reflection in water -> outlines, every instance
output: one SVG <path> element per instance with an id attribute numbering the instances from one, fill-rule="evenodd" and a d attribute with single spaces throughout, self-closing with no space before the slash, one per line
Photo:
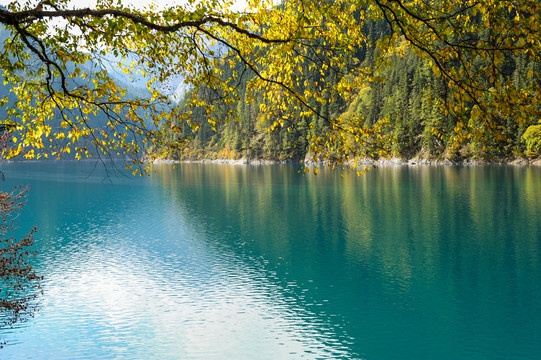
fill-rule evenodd
<path id="1" fill-rule="evenodd" d="M 10 345 L 3 350 L 2 359 L 45 358 L 64 359 L 127 358 L 133 359 L 150 358 L 162 359 L 191 358 L 268 358 L 323 358 L 346 357 L 347 349 L 334 339 L 332 331 L 313 314 L 271 282 L 256 263 L 240 256 L 222 242 L 223 236 L 205 216 L 182 204 L 147 181 L 115 179 L 113 185 L 96 181 L 97 174 L 89 179 L 77 176 L 41 176 L 53 170 L 41 163 L 21 174 L 11 170 L 11 182 L 30 181 L 32 186 L 26 221 L 40 223 L 39 271 L 46 276 L 42 309 L 34 320 L 2 333 Z"/>
<path id="2" fill-rule="evenodd" d="M 299 176 L 293 167 L 224 167 L 208 165 L 189 165 L 176 171 L 160 169 L 159 178 L 165 188 L 174 193 L 180 205 L 189 203 L 194 213 L 205 214 L 218 232 L 229 235 L 223 243 L 237 244 L 241 251 L 263 258 L 266 274 L 275 274 L 273 281 L 334 328 L 339 339 L 351 339 L 350 351 L 359 356 L 379 358 L 441 358 L 506 356 L 537 353 L 541 348 L 531 336 L 531 331 L 541 331 L 541 323 L 530 320 L 533 314 L 541 315 L 541 290 L 538 284 L 541 279 L 541 265 L 539 258 L 541 227 L 537 219 L 541 209 L 541 174 L 539 169 L 518 167 L 388 167 L 375 169 L 361 178 L 330 173 L 307 177 Z"/>
<path id="3" fill-rule="evenodd" d="M 10 344 L 2 352 L 8 359 L 37 358 L 190 358 L 257 359 L 340 358 L 391 359 L 418 358 L 533 358 L 541 349 L 534 334 L 541 332 L 541 224 L 537 221 L 541 210 L 541 169 L 495 166 L 481 167 L 381 167 L 360 178 L 323 171 L 317 176 L 301 176 L 295 166 L 228 166 L 188 164 L 179 167 L 157 166 L 158 172 L 149 179 L 115 178 L 112 185 L 101 181 L 103 174 L 95 173 L 89 177 L 87 164 L 9 164 L 4 169 L 10 183 L 32 183 L 25 223 L 39 223 L 39 267 L 46 279 L 42 309 L 35 319 L 3 332 Z"/>

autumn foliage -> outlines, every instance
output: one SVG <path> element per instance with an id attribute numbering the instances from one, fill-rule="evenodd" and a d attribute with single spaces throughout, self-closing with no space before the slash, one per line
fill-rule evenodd
<path id="1" fill-rule="evenodd" d="M 343 101 L 351 101 L 388 80 L 386 69 L 400 54 L 413 53 L 428 66 L 443 90 L 443 96 L 432 103 L 447 121 L 431 120 L 429 132 L 436 143 L 444 143 L 455 156 L 466 148 L 480 148 L 479 155 L 495 153 L 500 149 L 517 153 L 509 130 L 535 125 L 541 113 L 541 95 L 539 79 L 541 32 L 541 6 L 538 1 L 450 0 L 429 1 L 419 0 L 341 0 L 317 2 L 286 0 L 278 4 L 265 0 L 251 0 L 243 11 L 232 10 L 230 1 L 191 1 L 164 9 L 150 7 L 139 9 L 123 5 L 121 1 L 98 0 L 94 8 L 73 8 L 67 0 L 15 2 L 0 11 L 0 21 L 9 33 L 4 42 L 0 62 L 6 84 L 12 85 L 12 98 L 6 97 L 0 102 L 16 130 L 11 140 L 15 145 L 5 155 L 31 158 L 72 156 L 79 158 L 98 155 L 129 159 L 128 168 L 137 172 L 147 149 L 154 149 L 147 161 L 181 151 L 189 139 L 183 129 L 189 127 L 196 133 L 205 121 L 214 130 L 219 123 L 239 120 L 232 108 L 239 100 L 257 106 L 257 120 L 269 130 L 284 129 L 294 131 L 300 119 L 306 126 L 305 146 L 314 156 L 336 163 L 344 163 L 367 153 L 386 155 L 392 138 L 380 133 L 388 119 L 366 125 L 369 114 L 360 113 L 350 117 L 322 111 L 328 105 Z M 163 89 L 168 79 L 181 77 L 190 92 L 185 99 L 186 109 L 172 120 L 171 99 Z M 148 97 L 133 97 L 111 77 L 111 68 L 134 81 L 142 77 L 147 80 Z M 366 29 L 376 22 L 387 25 L 375 40 Z M 372 61 L 365 61 L 357 54 L 370 52 Z M 95 121 L 100 115 L 106 117 L 104 122 Z M 522 70 L 515 76 L 518 62 Z"/>
<path id="2" fill-rule="evenodd" d="M 0 317 L 0 326 L 10 325 L 34 314 L 37 306 L 33 301 L 40 292 L 39 276 L 34 271 L 30 259 L 33 254 L 32 247 L 34 241 L 33 236 L 36 230 L 32 229 L 28 234 L 19 239 L 13 237 L 13 232 L 16 228 L 18 215 L 24 204 L 25 194 L 28 189 L 19 187 L 10 192 L 0 191 Z"/>

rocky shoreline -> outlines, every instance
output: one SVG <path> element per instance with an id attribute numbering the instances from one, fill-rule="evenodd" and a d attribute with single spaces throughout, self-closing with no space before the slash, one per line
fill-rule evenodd
<path id="1" fill-rule="evenodd" d="M 358 161 L 358 166 L 450 166 L 456 166 L 460 165 L 465 166 L 498 165 L 531 166 L 541 166 L 541 159 L 533 159 L 531 160 L 522 158 L 497 161 L 485 161 L 472 159 L 468 159 L 459 162 L 455 162 L 448 160 L 441 160 L 418 158 L 414 158 L 407 160 L 395 157 L 387 159 L 380 159 L 376 160 L 368 159 L 362 159 Z M 182 160 L 182 161 L 166 159 L 156 159 L 153 164 L 173 164 L 201 163 L 231 165 L 263 165 L 286 164 L 299 164 L 303 163 L 309 167 L 325 166 L 327 162 L 316 162 L 310 159 L 305 159 L 304 161 L 284 160 L 248 159 L 212 159 L 190 160 Z"/>

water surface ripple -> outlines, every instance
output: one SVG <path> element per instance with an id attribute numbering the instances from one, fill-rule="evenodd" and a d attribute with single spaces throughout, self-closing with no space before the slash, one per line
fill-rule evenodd
<path id="1" fill-rule="evenodd" d="M 21 222 L 21 230 L 38 224 L 36 268 L 44 277 L 44 295 L 39 298 L 41 309 L 34 319 L 0 331 L 8 346 L 0 350 L 1 359 L 463 359 L 535 359 L 541 352 L 541 224 L 541 171 L 535 168 L 494 166 L 480 167 L 380 167 L 360 178 L 322 171 L 319 176 L 302 177 L 294 166 L 261 166 L 247 167 L 186 164 L 176 170 L 164 165 L 150 178 L 114 177 L 105 182 L 103 170 L 92 171 L 93 163 L 32 163 L 1 164 L 7 179 L 1 186 L 4 190 L 20 183 L 32 186 Z"/>

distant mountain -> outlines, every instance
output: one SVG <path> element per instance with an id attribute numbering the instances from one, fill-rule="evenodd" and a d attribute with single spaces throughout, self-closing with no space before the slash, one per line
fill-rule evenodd
<path id="1" fill-rule="evenodd" d="M 149 98 L 150 94 L 146 85 L 147 79 L 141 76 L 137 76 L 131 78 L 116 69 L 114 59 L 109 62 L 104 62 L 103 64 L 111 77 L 119 86 L 127 90 L 126 98 L 130 99 L 139 98 Z M 168 84 L 159 84 L 159 89 L 165 93 L 176 97 L 177 90 L 182 83 L 182 78 L 174 78 Z M 0 98 L 8 97 L 12 103 L 16 100 L 14 95 L 10 92 L 11 88 L 11 84 L 4 84 L 4 80 L 0 72 Z M 109 119 L 103 114 L 99 113 L 90 119 L 91 123 L 94 128 L 100 128 L 106 125 Z M 9 31 L 0 25 L 0 47 L 10 35 Z M 82 70 L 88 73 L 96 72 L 92 63 L 78 65 Z M 5 107 L 0 107 L 0 123 L 7 120 L 7 112 Z M 73 64 L 67 64 L 68 72 L 72 72 L 74 68 Z M 78 79 L 79 85 L 84 84 L 84 81 L 91 81 L 91 79 L 86 80 Z M 60 126 L 59 121 L 57 124 L 53 123 L 49 125 L 55 127 Z M 150 124 L 147 126 L 151 127 L 154 126 Z M 69 158 L 70 154 L 65 156 Z"/>
<path id="2" fill-rule="evenodd" d="M 105 62 L 103 63 L 107 71 L 112 78 L 116 80 L 117 84 L 126 88 L 136 93 L 141 93 L 148 92 L 147 87 L 148 77 L 140 74 L 130 74 L 128 75 L 124 73 L 117 68 L 117 64 L 123 61 L 128 63 L 133 60 L 129 58 L 123 60 L 119 57 L 115 57 L 111 54 Z M 174 102 L 178 102 L 184 95 L 186 91 L 186 86 L 183 81 L 184 81 L 183 77 L 179 76 L 169 78 L 166 82 L 154 84 L 153 87 L 171 98 Z"/>

